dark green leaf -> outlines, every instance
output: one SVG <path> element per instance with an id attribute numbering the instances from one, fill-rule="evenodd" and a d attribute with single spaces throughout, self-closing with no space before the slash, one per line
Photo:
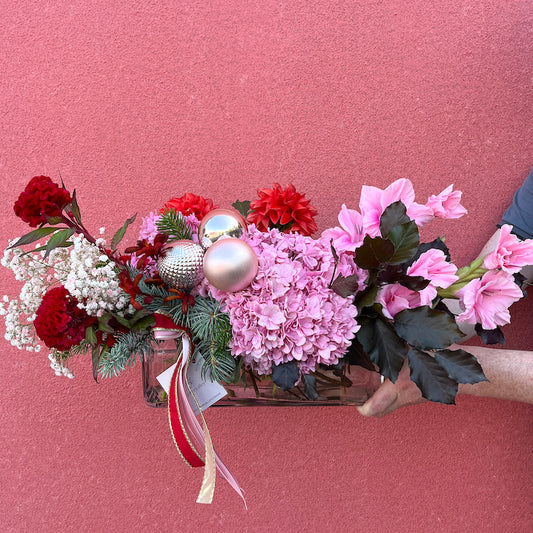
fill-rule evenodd
<path id="1" fill-rule="evenodd" d="M 376 286 L 368 287 L 364 290 L 358 293 L 354 301 L 354 306 L 355 304 L 360 312 L 364 307 L 372 306 L 374 304 L 379 287 Z"/>
<path id="2" fill-rule="evenodd" d="M 398 283 L 412 290 L 419 291 L 427 287 L 430 281 L 420 276 L 408 276 L 403 270 L 402 265 L 387 265 L 386 269 L 379 272 L 377 280 L 378 284 L 386 283 L 387 284 Z"/>
<path id="3" fill-rule="evenodd" d="M 109 320 L 111 319 L 111 315 L 102 315 L 104 316 L 98 318 L 98 329 L 101 331 L 109 333 L 113 333 L 114 329 L 110 326 L 109 325 Z"/>
<path id="4" fill-rule="evenodd" d="M 149 315 L 142 318 L 134 323 L 131 328 L 134 331 L 138 331 L 146 329 L 154 325 L 155 323 L 155 319 L 153 315 Z"/>
<path id="5" fill-rule="evenodd" d="M 152 313 L 146 309 L 138 309 L 140 310 L 136 310 L 130 320 L 130 324 L 134 324 L 138 321 L 148 316 L 152 316 Z"/>
<path id="6" fill-rule="evenodd" d="M 397 226 L 410 222 L 411 220 L 408 215 L 407 217 L 405 205 L 401 201 L 397 201 L 388 206 L 384 211 L 380 219 L 380 232 L 383 237 L 388 237 L 392 229 Z"/>
<path id="7" fill-rule="evenodd" d="M 427 306 L 423 306 L 412 309 L 406 309 L 396 314 L 394 318 L 394 325 L 397 334 L 411 345 L 423 350 L 443 349 L 460 340 L 463 336 L 455 321 L 448 313 L 431 308 Z"/>
<path id="8" fill-rule="evenodd" d="M 378 366 L 381 374 L 392 381 L 395 382 L 402 367 L 406 354 L 406 345 L 398 336 L 389 325 L 380 318 L 370 319 L 365 318 L 360 320 L 361 327 L 356 335 L 357 339 L 361 344 L 364 350 L 370 357 L 371 361 Z"/>
<path id="9" fill-rule="evenodd" d="M 411 221 L 395 227 L 390 231 L 389 238 L 394 243 L 394 253 L 390 260 L 390 264 L 400 264 L 412 258 L 416 252 L 419 244 L 419 234 L 418 227 L 414 221 Z"/>
<path id="10" fill-rule="evenodd" d="M 77 201 L 76 194 L 76 190 L 73 190 L 72 197 L 71 208 L 72 206 L 72 211 L 74 218 L 78 224 L 82 225 L 81 216 L 80 210 Z"/>
<path id="11" fill-rule="evenodd" d="M 300 376 L 299 368 L 294 361 L 292 361 L 278 365 L 272 364 L 272 380 L 277 386 L 286 391 L 294 387 Z"/>
<path id="12" fill-rule="evenodd" d="M 376 369 L 369 356 L 364 350 L 360 342 L 355 338 L 354 338 L 348 350 L 344 356 L 345 360 L 351 365 L 361 366 L 366 369 L 371 371 L 375 371 Z"/>
<path id="13" fill-rule="evenodd" d="M 435 352 L 435 359 L 447 372 L 449 377 L 455 380 L 459 383 L 468 384 L 473 384 L 488 380 L 484 374 L 481 366 L 473 355 L 461 349 L 455 350 L 444 350 Z"/>
<path id="14" fill-rule="evenodd" d="M 62 217 L 52 217 L 45 215 L 46 220 L 48 224 L 52 225 L 56 225 L 63 222 L 64 221 Z"/>
<path id="15" fill-rule="evenodd" d="M 92 327 L 90 327 L 86 329 L 86 333 L 85 337 L 88 343 L 92 346 L 96 346 L 97 344 L 97 338 L 95 333 Z"/>
<path id="16" fill-rule="evenodd" d="M 335 293 L 345 298 L 353 295 L 357 292 L 358 286 L 358 281 L 359 277 L 355 274 L 345 277 L 341 274 L 332 282 L 331 288 Z"/>
<path id="17" fill-rule="evenodd" d="M 304 385 L 304 392 L 306 396 L 309 400 L 316 400 L 319 396 L 316 389 L 316 378 L 309 374 L 302 374 L 302 381 Z"/>
<path id="18" fill-rule="evenodd" d="M 111 247 L 114 251 L 123 238 L 127 229 L 129 225 L 133 223 L 136 217 L 136 215 L 135 215 L 130 218 L 126 220 L 124 224 L 115 234 L 112 239 L 111 243 Z"/>
<path id="19" fill-rule="evenodd" d="M 496 344 L 505 345 L 505 339 L 503 331 L 497 326 L 495 329 L 490 330 L 486 330 L 479 324 L 475 324 L 475 330 L 477 334 L 481 339 L 484 344 L 489 345 Z"/>
<path id="20" fill-rule="evenodd" d="M 250 206 L 251 202 L 249 201 L 242 201 L 236 200 L 232 205 L 245 219 L 250 212 Z"/>
<path id="21" fill-rule="evenodd" d="M 62 188 L 66 190 L 66 188 L 60 172 L 58 169 L 58 173 L 60 177 Z"/>
<path id="22" fill-rule="evenodd" d="M 409 348 L 408 357 L 411 380 L 416 384 L 421 391 L 423 397 L 431 401 L 447 404 L 454 404 L 458 389 L 457 382 L 448 376 L 447 372 L 435 359 L 424 352 L 415 348 Z"/>
<path id="23" fill-rule="evenodd" d="M 93 376 L 94 380 L 98 383 L 98 370 L 100 358 L 100 348 L 99 346 L 95 346 L 92 350 L 92 362 Z M 102 352 L 103 354 L 103 349 Z"/>
<path id="24" fill-rule="evenodd" d="M 53 234 L 50 238 L 46 245 L 45 259 L 53 249 L 66 246 L 70 237 L 75 233 L 75 228 L 70 228 L 68 229 L 60 230 Z"/>
<path id="25" fill-rule="evenodd" d="M 400 277 L 397 281 L 399 283 L 403 286 L 414 291 L 420 291 L 424 289 L 429 285 L 430 281 L 421 276 L 411 276 L 405 275 Z"/>
<path id="26" fill-rule="evenodd" d="M 29 233 L 24 235 L 8 248 L 9 249 L 15 247 L 22 246 L 40 240 L 45 237 L 59 230 L 61 228 L 43 227 L 32 231 Z"/>
<path id="27" fill-rule="evenodd" d="M 131 325 L 129 321 L 125 318 L 124 317 L 117 314 L 112 314 L 113 318 L 120 324 L 128 328 L 129 330 L 131 327 Z"/>
<path id="28" fill-rule="evenodd" d="M 380 264 L 382 264 L 390 260 L 396 250 L 391 240 L 378 237 L 373 238 L 367 235 L 364 239 L 362 245 L 356 250 L 355 261 L 356 265 L 365 270 L 374 269 L 378 268 Z"/>

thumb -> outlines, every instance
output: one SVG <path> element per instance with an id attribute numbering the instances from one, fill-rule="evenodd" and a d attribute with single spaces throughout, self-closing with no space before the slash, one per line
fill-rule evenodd
<path id="1" fill-rule="evenodd" d="M 385 414 L 397 400 L 398 397 L 398 393 L 394 385 L 389 381 L 385 381 L 380 387 L 362 406 L 358 406 L 357 409 L 362 416 L 369 417 L 379 416 Z"/>

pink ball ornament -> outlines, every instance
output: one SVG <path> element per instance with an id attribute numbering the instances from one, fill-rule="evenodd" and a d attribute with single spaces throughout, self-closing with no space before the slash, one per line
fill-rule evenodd
<path id="1" fill-rule="evenodd" d="M 220 239 L 230 237 L 239 238 L 247 232 L 247 223 L 240 213 L 235 210 L 218 208 L 211 211 L 205 215 L 201 221 L 198 231 L 199 241 L 204 248 L 208 248 Z"/>
<path id="2" fill-rule="evenodd" d="M 254 251 L 248 243 L 236 238 L 227 237 L 219 240 L 209 247 L 205 253 L 203 263 L 204 274 L 210 284 L 220 290 L 227 292 L 237 292 L 246 288 L 256 276 L 258 268 L 258 260 Z"/>

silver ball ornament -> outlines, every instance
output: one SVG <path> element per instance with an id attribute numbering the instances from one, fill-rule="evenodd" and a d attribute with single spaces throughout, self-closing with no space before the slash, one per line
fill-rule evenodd
<path id="1" fill-rule="evenodd" d="M 207 249 L 213 244 L 222 238 L 230 237 L 239 238 L 247 232 L 247 223 L 239 212 L 228 209 L 214 209 L 204 216 L 200 224 L 198 231 L 199 241 L 202 246 Z"/>
<path id="2" fill-rule="evenodd" d="M 202 268 L 204 251 L 202 247 L 190 240 L 180 240 L 171 243 L 165 248 L 162 255 L 158 261 L 158 269 L 161 279 L 170 287 L 179 290 L 188 291 L 195 287 L 201 280 L 203 276 L 203 272 Z"/>
<path id="3" fill-rule="evenodd" d="M 203 266 L 205 276 L 212 285 L 220 290 L 227 292 L 236 292 L 245 289 L 253 280 L 257 274 L 258 266 L 258 259 L 256 254 L 249 244 L 242 240 L 229 237 L 218 241 L 208 248 L 204 256 Z"/>

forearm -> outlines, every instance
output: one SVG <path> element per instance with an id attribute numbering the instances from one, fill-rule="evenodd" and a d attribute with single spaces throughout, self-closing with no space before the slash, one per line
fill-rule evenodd
<path id="1" fill-rule="evenodd" d="M 489 382 L 484 382 L 473 385 L 459 385 L 459 394 L 465 394 L 503 399 L 529 403 L 533 403 L 533 352 L 527 351 L 508 350 L 471 346 L 460 347 L 473 354 L 479 361 Z"/>

